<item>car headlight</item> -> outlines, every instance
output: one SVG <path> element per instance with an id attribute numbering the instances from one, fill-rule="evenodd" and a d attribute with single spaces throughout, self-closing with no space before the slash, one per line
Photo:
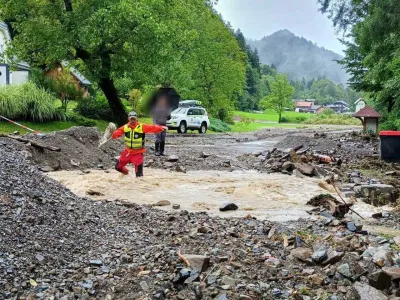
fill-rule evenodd
<path id="1" fill-rule="evenodd" d="M 177 116 L 172 116 L 173 121 L 174 120 L 180 118 Z"/>

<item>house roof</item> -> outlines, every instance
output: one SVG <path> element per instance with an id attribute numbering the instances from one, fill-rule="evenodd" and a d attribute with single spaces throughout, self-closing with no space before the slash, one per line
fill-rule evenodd
<path id="1" fill-rule="evenodd" d="M 93 84 L 88 80 L 76 69 L 68 66 L 68 63 L 66 62 L 62 62 L 62 65 L 65 67 L 69 67 L 71 74 L 76 78 L 78 79 L 81 84 L 87 86 Z"/>
<path id="2" fill-rule="evenodd" d="M 338 100 L 340 101 L 336 101 L 332 104 L 341 104 L 347 106 L 348 106 L 350 105 L 346 102 L 342 100 Z"/>
<path id="3" fill-rule="evenodd" d="M 310 107 L 310 109 L 313 104 L 313 102 L 303 101 L 298 101 L 300 102 L 296 102 L 296 107 Z"/>
<path id="4" fill-rule="evenodd" d="M 366 106 L 366 107 L 357 112 L 358 113 L 353 114 L 353 117 L 369 117 L 380 118 L 381 116 L 380 114 L 371 107 L 370 106 Z"/>
<path id="5" fill-rule="evenodd" d="M 311 110 L 317 110 L 323 106 L 319 105 L 312 105 L 311 108 Z"/>

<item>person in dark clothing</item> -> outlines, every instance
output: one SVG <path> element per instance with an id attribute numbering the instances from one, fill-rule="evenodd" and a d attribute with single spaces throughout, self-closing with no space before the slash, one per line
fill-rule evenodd
<path id="1" fill-rule="evenodd" d="M 153 124 L 160 126 L 166 126 L 167 122 L 171 117 L 171 110 L 169 106 L 167 96 L 163 95 L 159 97 L 153 110 Z M 155 156 L 164 156 L 165 148 L 166 130 L 155 135 Z"/>

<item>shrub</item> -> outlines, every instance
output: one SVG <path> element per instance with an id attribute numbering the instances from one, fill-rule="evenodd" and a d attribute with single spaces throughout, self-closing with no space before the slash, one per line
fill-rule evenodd
<path id="1" fill-rule="evenodd" d="M 303 123 L 307 124 L 326 125 L 361 125 L 361 121 L 358 120 L 349 115 L 332 114 L 327 114 L 321 113 L 323 114 L 316 115 L 309 119 L 304 121 Z"/>
<path id="2" fill-rule="evenodd" d="M 76 114 L 70 114 L 69 116 L 68 114 L 68 119 L 73 122 L 77 124 L 79 126 L 92 127 L 96 126 L 96 122 L 93 120 L 87 118 L 83 116 Z"/>
<path id="3" fill-rule="evenodd" d="M 65 115 L 58 110 L 56 104 L 57 98 L 47 92 L 43 89 L 37 87 L 33 82 L 29 82 L 19 85 L 11 85 L 0 88 L 0 114 L 11 119 L 18 120 L 27 120 L 37 122 L 44 122 L 48 121 L 61 120 L 65 119 Z"/>
<path id="4" fill-rule="evenodd" d="M 79 101 L 75 111 L 81 115 L 87 118 L 101 120 L 113 121 L 113 114 L 106 99 L 102 96 L 95 98 L 85 98 Z"/>
<path id="5" fill-rule="evenodd" d="M 281 123 L 301 123 L 307 120 L 308 118 L 305 116 L 282 116 L 281 119 Z"/>
<path id="6" fill-rule="evenodd" d="M 216 132 L 224 132 L 231 131 L 231 129 L 228 124 L 218 119 L 212 118 L 210 118 L 210 123 L 209 130 Z"/>

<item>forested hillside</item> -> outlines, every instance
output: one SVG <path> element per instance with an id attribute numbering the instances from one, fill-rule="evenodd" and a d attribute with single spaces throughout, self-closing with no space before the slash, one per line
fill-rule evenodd
<path id="1" fill-rule="evenodd" d="M 347 84 L 348 76 L 336 60 L 342 60 L 341 56 L 333 52 L 320 47 L 302 37 L 298 37 L 288 30 L 281 30 L 269 36 L 267 36 L 258 41 L 249 40 L 248 43 L 253 49 L 257 49 L 261 63 L 265 64 L 274 65 L 280 73 L 287 73 L 290 80 L 300 80 L 303 78 L 308 81 L 314 78 L 325 77 L 336 83 Z"/>

